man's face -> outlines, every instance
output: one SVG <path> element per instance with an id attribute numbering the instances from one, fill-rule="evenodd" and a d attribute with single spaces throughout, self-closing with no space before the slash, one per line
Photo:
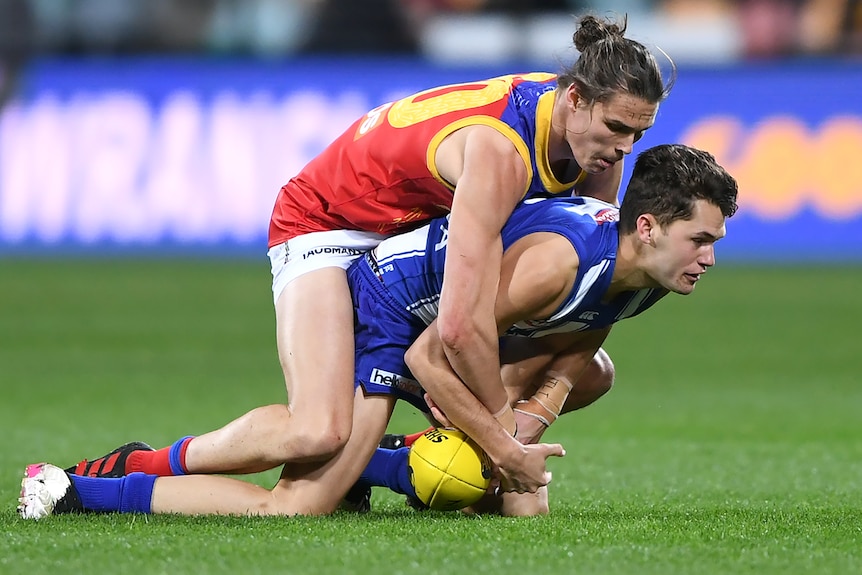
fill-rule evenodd
<path id="1" fill-rule="evenodd" d="M 661 286 L 674 292 L 685 295 L 691 293 L 700 277 L 707 269 L 715 264 L 714 243 L 725 235 L 725 218 L 718 207 L 705 200 L 698 200 L 695 204 L 692 218 L 688 220 L 675 220 L 664 228 L 656 227 L 650 235 L 654 248 L 651 252 L 647 266 L 649 275 Z"/>
<path id="2" fill-rule="evenodd" d="M 577 99 L 574 111 L 569 113 L 566 124 L 566 139 L 579 166 L 588 173 L 597 174 L 606 171 L 632 151 L 633 144 L 640 139 L 644 132 L 653 125 L 659 104 L 652 104 L 626 93 L 618 93 L 606 102 L 596 102 L 591 105 L 583 100 Z M 567 91 L 566 97 L 572 99 L 578 96 L 571 86 Z"/>

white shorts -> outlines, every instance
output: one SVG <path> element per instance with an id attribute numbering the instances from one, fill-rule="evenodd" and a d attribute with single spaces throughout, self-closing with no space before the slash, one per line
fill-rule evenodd
<path id="1" fill-rule="evenodd" d="M 335 231 L 313 232 L 298 236 L 269 249 L 268 254 L 271 262 L 273 301 L 276 302 L 286 286 L 295 279 L 309 272 L 328 267 L 338 267 L 346 270 L 354 260 L 379 244 L 386 236 L 374 233 L 350 230 L 333 230 Z"/>

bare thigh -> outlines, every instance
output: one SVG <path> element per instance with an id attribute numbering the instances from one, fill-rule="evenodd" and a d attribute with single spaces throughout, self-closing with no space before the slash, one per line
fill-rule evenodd
<path id="1" fill-rule="evenodd" d="M 294 425 L 306 425 L 311 429 L 332 429 L 340 431 L 337 435 L 348 433 L 351 425 L 354 369 L 353 309 L 345 271 L 336 267 L 328 267 L 304 274 L 291 282 L 281 294 L 276 303 L 277 345 L 280 362 L 284 373 L 290 410 Z"/>

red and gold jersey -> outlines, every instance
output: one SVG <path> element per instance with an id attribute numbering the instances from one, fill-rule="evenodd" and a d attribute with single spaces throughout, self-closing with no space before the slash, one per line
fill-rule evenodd
<path id="1" fill-rule="evenodd" d="M 415 226 L 450 211 L 455 186 L 441 177 L 435 163 L 436 152 L 443 139 L 458 129 L 472 125 L 487 125 L 495 128 L 512 141 L 523 160 L 530 176 L 524 195 L 570 193 L 577 181 L 559 182 L 550 169 L 548 151 L 556 76 L 544 73 L 505 76 L 477 82 L 433 88 L 375 108 L 357 121 L 281 189 L 275 204 L 269 230 L 269 247 L 305 233 L 341 229 L 360 230 L 389 235 Z"/>

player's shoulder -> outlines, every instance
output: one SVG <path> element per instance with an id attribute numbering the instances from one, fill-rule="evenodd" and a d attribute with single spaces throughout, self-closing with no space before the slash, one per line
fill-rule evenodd
<path id="1" fill-rule="evenodd" d="M 529 72 L 531 73 L 517 74 L 501 77 L 506 79 L 513 97 L 520 97 L 526 100 L 535 102 L 544 93 L 555 90 L 557 86 L 557 75 L 544 72 Z"/>
<path id="2" fill-rule="evenodd" d="M 591 227 L 596 227 L 618 221 L 619 211 L 616 206 L 591 197 L 576 196 L 562 197 L 542 197 L 525 199 L 517 208 L 525 213 L 536 214 L 543 214 L 574 223 L 578 222 Z"/>
<path id="3" fill-rule="evenodd" d="M 539 232 L 549 232 L 556 237 L 554 244 L 559 244 L 559 250 L 575 250 L 579 262 L 592 264 L 605 258 L 610 252 L 615 251 L 617 210 L 615 206 L 589 198 L 573 197 L 550 197 L 525 199 L 515 210 L 503 231 L 504 246 L 508 246 L 519 238 Z M 558 252 L 554 257 L 561 257 Z"/>
<path id="4" fill-rule="evenodd" d="M 535 88 L 544 90 L 550 86 L 555 87 L 557 82 L 558 75 L 550 72 L 534 71 L 532 72 L 518 73 L 500 77 L 510 79 L 514 86 L 524 88 Z"/>

